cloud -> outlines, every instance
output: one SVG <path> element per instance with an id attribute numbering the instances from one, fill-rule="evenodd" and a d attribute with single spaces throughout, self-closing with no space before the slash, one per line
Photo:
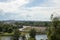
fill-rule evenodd
<path id="1" fill-rule="evenodd" d="M 45 7 L 58 7 L 56 8 L 60 7 L 60 0 L 49 0 L 40 6 Z"/>
<path id="2" fill-rule="evenodd" d="M 53 11 L 53 9 L 48 7 L 49 8 L 45 7 L 44 8 L 42 7 L 31 7 L 33 8 L 21 9 L 20 12 L 14 13 L 16 12 L 12 13 L 11 12 L 9 13 L 10 12 L 6 13 L 5 12 L 2 14 L 5 14 L 1 16 L 5 19 L 9 19 L 20 20 L 29 20 L 34 21 L 32 20 L 37 21 L 44 21 L 51 20 L 49 19 L 51 14 Z"/>
<path id="3" fill-rule="evenodd" d="M 32 0 L 34 1 L 30 0 L 30 2 L 24 6 L 27 7 L 37 7 L 35 6 L 44 7 L 60 7 L 60 0 Z"/>
<path id="4" fill-rule="evenodd" d="M 29 7 L 40 6 L 40 5 L 46 3 L 44 2 L 48 2 L 48 0 L 30 0 L 30 2 L 24 6 Z"/>
<path id="5" fill-rule="evenodd" d="M 18 10 L 18 7 L 20 7 L 28 2 L 27 0 L 14 0 L 16 1 L 8 2 L 9 3 L 2 2 L 4 3 L 0 2 L 0 9 L 1 9 L 7 12 L 13 12 Z"/>
<path id="6" fill-rule="evenodd" d="M 16 0 L 0 0 L 0 2 L 9 2 L 14 1 Z"/>
<path id="7" fill-rule="evenodd" d="M 0 20 L 27 20 L 34 21 L 32 20 L 37 21 L 45 21 L 50 20 L 50 17 L 52 13 L 55 14 L 56 14 L 60 15 L 59 12 L 60 14 L 60 0 L 13 0 L 15 1 L 5 2 L 0 2 Z"/>

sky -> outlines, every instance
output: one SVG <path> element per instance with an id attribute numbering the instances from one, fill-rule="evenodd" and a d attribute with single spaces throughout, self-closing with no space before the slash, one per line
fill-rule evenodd
<path id="1" fill-rule="evenodd" d="M 19 20 L 32 21 L 50 21 L 51 14 L 54 14 L 54 16 L 60 16 L 60 0 L 0 0 L 0 20 Z"/>

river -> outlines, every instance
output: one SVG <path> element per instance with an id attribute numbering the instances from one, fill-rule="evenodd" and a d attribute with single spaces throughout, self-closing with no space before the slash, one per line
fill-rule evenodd
<path id="1" fill-rule="evenodd" d="M 36 40 L 42 40 L 40 39 L 46 40 L 47 39 L 47 35 L 36 35 Z M 0 36 L 0 40 L 11 40 L 12 37 L 10 36 L 2 36 L 1 38 Z M 21 37 L 18 39 L 21 40 Z"/>

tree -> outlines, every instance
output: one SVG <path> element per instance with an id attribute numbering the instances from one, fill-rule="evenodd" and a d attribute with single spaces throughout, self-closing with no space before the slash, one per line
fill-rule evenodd
<path id="1" fill-rule="evenodd" d="M 0 32 L 2 32 L 3 26 L 3 22 L 0 22 Z"/>
<path id="2" fill-rule="evenodd" d="M 25 35 L 22 35 L 22 40 L 26 40 L 26 39 Z"/>
<path id="3" fill-rule="evenodd" d="M 13 37 L 13 40 L 19 40 L 20 34 L 21 34 L 19 30 L 17 29 L 15 29 Z"/>
<path id="4" fill-rule="evenodd" d="M 8 28 L 8 33 L 12 33 L 13 29 L 11 27 L 9 30 Z"/>
<path id="5" fill-rule="evenodd" d="M 52 20 L 52 25 L 53 26 L 49 27 L 48 32 L 48 40 L 60 40 L 60 18 L 58 17 L 54 17 Z"/>
<path id="6" fill-rule="evenodd" d="M 36 33 L 35 29 L 31 29 L 29 34 L 31 38 L 35 38 L 36 34 Z"/>
<path id="7" fill-rule="evenodd" d="M 9 33 L 13 32 L 13 25 L 7 24 L 3 24 L 2 29 L 3 27 L 2 31 L 3 29 L 3 32 L 8 32 Z"/>

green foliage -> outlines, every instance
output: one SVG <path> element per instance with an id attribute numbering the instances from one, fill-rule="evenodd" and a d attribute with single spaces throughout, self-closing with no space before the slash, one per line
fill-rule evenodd
<path id="1" fill-rule="evenodd" d="M 35 29 L 31 29 L 29 33 L 29 34 L 31 38 L 35 38 L 36 34 L 36 33 Z"/>
<path id="2" fill-rule="evenodd" d="M 21 34 L 19 30 L 17 29 L 15 29 L 13 37 L 13 40 L 19 40 L 20 34 Z"/>
<path id="3" fill-rule="evenodd" d="M 51 21 L 24 21 L 22 22 L 15 22 L 16 25 L 20 25 L 31 26 L 42 26 L 40 27 L 45 26 L 49 26 L 50 22 Z"/>
<path id="4" fill-rule="evenodd" d="M 43 40 L 45 39 L 40 39 Z"/>
<path id="5" fill-rule="evenodd" d="M 49 27 L 48 31 L 47 35 L 48 33 L 48 40 L 60 40 L 60 22 L 59 18 L 55 17 L 55 19 L 54 17 L 52 21 L 52 25 L 53 26 Z"/>
<path id="6" fill-rule="evenodd" d="M 14 26 L 10 24 L 2 24 L 4 23 L 0 24 L 0 32 L 8 32 L 9 33 L 13 32 L 14 28 L 13 29 Z"/>
<path id="7" fill-rule="evenodd" d="M 2 27 L 0 27 L 0 32 L 2 32 Z"/>
<path id="8" fill-rule="evenodd" d="M 37 40 L 34 38 L 30 38 L 27 40 Z"/>
<path id="9" fill-rule="evenodd" d="M 9 28 L 11 29 L 8 29 L 8 33 L 12 33 L 13 29 Z"/>
<path id="10" fill-rule="evenodd" d="M 26 40 L 26 39 L 25 35 L 22 35 L 22 40 Z"/>

